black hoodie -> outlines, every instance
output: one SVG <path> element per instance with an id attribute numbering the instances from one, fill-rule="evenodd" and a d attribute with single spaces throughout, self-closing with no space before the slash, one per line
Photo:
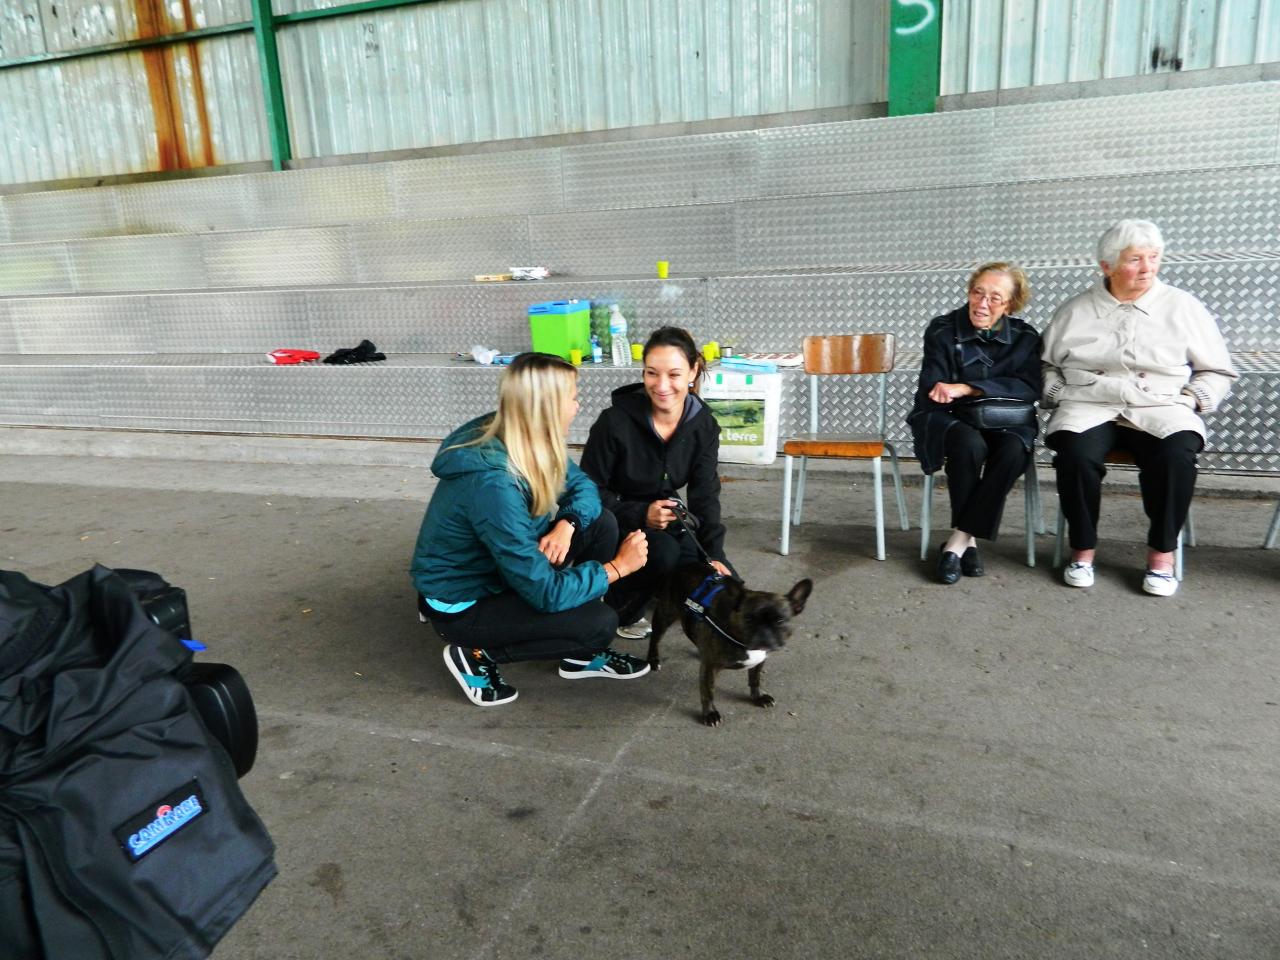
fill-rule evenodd
<path id="1" fill-rule="evenodd" d="M 612 406 L 604 410 L 593 425 L 581 459 L 582 470 L 598 485 L 602 504 L 616 515 L 623 532 L 644 528 L 647 505 L 656 500 L 670 498 L 687 485 L 686 503 L 691 513 L 701 522 L 696 537 L 711 558 L 723 561 L 725 529 L 720 517 L 718 462 L 719 425 L 706 405 L 692 393 L 687 397 L 683 417 L 669 440 L 664 442 L 654 430 L 651 419 L 651 405 L 642 383 L 633 383 L 612 391 Z"/>

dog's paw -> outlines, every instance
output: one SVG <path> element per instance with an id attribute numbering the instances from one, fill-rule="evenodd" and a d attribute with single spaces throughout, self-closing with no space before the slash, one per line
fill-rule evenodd
<path id="1" fill-rule="evenodd" d="M 702 722 L 709 727 L 715 727 L 721 724 L 721 716 L 717 710 L 712 709 L 703 714 Z"/>
<path id="2" fill-rule="evenodd" d="M 659 658 L 650 658 L 648 663 L 652 671 L 660 671 L 662 662 Z"/>
<path id="3" fill-rule="evenodd" d="M 762 693 L 757 695 L 752 696 L 752 702 L 756 705 L 763 708 L 770 708 L 774 707 L 776 702 L 773 696 L 766 693 Z"/>

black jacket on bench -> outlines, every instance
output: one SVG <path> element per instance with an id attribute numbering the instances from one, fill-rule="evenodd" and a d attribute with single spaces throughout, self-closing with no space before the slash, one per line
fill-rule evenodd
<path id="1" fill-rule="evenodd" d="M 0 571 L 0 918 L 5 960 L 146 960 L 204 958 L 275 875 L 273 842 L 241 793 L 229 757 L 207 731 L 179 677 L 192 654 L 175 636 L 149 622 L 122 578 L 100 565 L 54 588 L 42 586 L 17 573 Z"/>

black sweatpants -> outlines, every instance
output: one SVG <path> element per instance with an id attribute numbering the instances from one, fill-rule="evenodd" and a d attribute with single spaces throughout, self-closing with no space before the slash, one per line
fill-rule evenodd
<path id="1" fill-rule="evenodd" d="M 510 589 L 501 593 L 480 600 L 465 610 L 455 614 L 447 614 L 428 608 L 428 615 L 434 628 L 445 642 L 468 648 L 479 648 L 498 663 L 567 658 L 589 659 L 613 641 L 619 620 L 613 609 L 598 598 L 571 609 L 553 613 L 537 610 Z M 615 557 L 619 539 L 616 518 L 606 509 L 588 528 L 575 531 L 564 565 L 593 560 L 603 563 Z"/>
<path id="2" fill-rule="evenodd" d="M 1195 431 L 1180 431 L 1162 439 L 1139 430 L 1109 422 L 1080 433 L 1058 430 L 1046 437 L 1046 444 L 1056 452 L 1055 466 L 1060 504 L 1069 526 L 1069 543 L 1073 550 L 1096 549 L 1102 479 L 1106 473 L 1104 459 L 1109 450 L 1120 449 L 1129 452 L 1137 464 L 1143 505 L 1150 522 L 1147 543 L 1151 549 L 1161 552 L 1173 552 L 1185 521 L 1194 492 L 1196 477 L 1196 456 L 1203 446 L 1203 438 Z"/>
<path id="3" fill-rule="evenodd" d="M 981 539 L 996 540 L 1007 495 L 1016 481 L 1028 468 L 1030 455 L 1017 435 L 999 430 L 980 430 L 961 421 L 948 428 L 944 438 L 945 466 L 952 512 L 952 527 Z"/>

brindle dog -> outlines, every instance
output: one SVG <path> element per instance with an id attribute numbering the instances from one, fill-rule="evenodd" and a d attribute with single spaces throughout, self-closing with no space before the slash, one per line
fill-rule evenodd
<path id="1" fill-rule="evenodd" d="M 668 576 L 655 597 L 648 661 L 654 671 L 660 669 L 659 643 L 666 630 L 678 620 L 698 650 L 701 663 L 700 678 L 702 721 L 709 726 L 718 726 L 722 719 L 712 699 L 719 670 L 748 668 L 750 700 L 759 707 L 772 707 L 776 700 L 761 689 L 763 662 L 768 652 L 781 648 L 791 633 L 790 619 L 802 611 L 812 590 L 812 580 L 802 579 L 786 595 L 748 589 L 739 581 L 729 578 L 710 580 L 716 572 L 707 564 L 692 564 L 677 569 Z M 700 613 L 685 602 L 692 599 L 694 606 L 703 606 L 706 612 Z"/>

